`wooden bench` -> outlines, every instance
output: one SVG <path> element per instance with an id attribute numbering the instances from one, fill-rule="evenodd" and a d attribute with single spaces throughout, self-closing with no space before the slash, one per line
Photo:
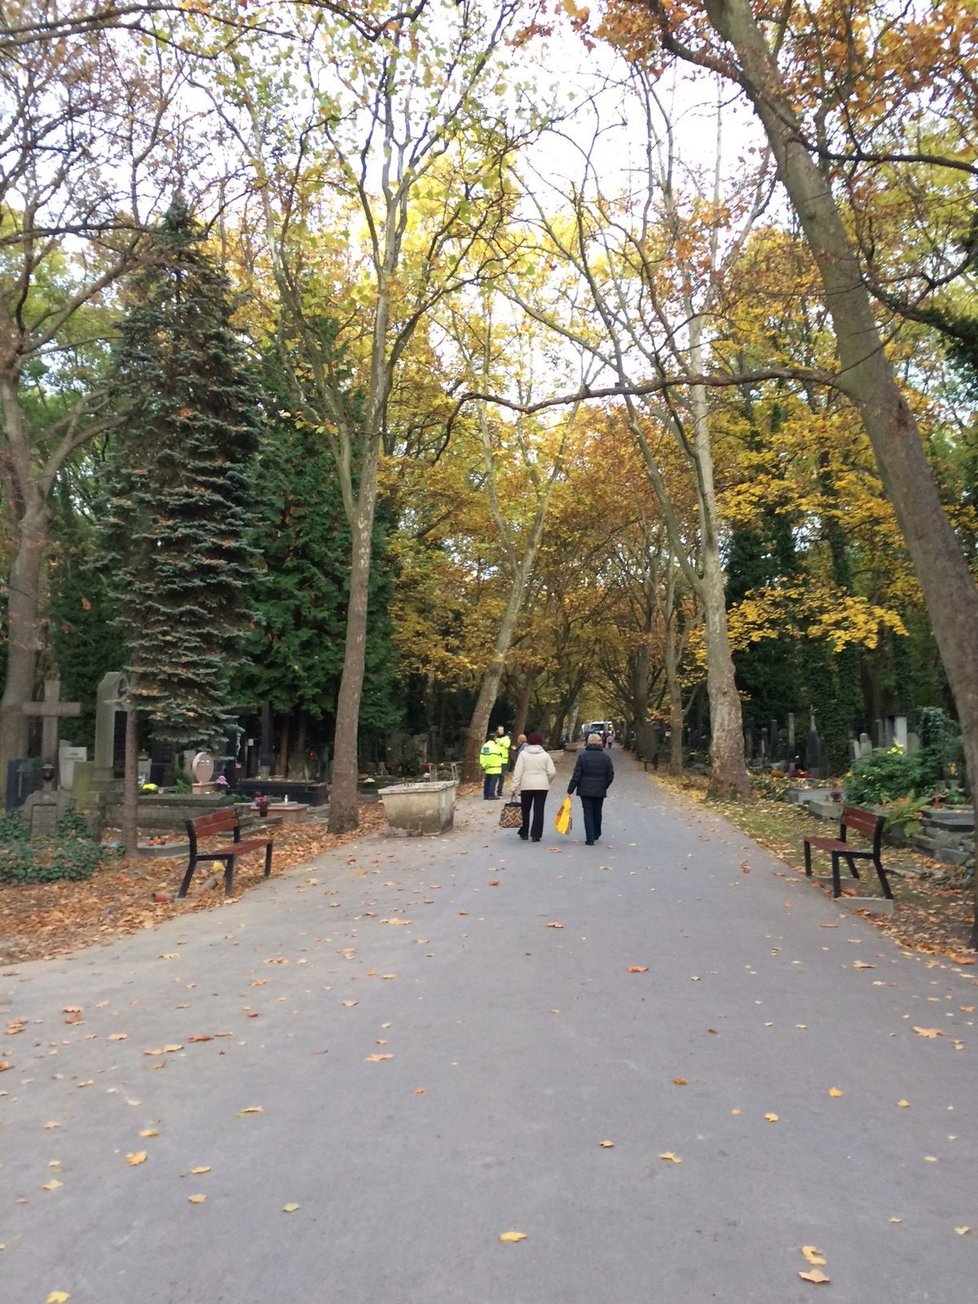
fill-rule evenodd
<path id="1" fill-rule="evenodd" d="M 892 901 L 893 897 L 880 857 L 884 817 L 863 809 L 845 806 L 842 813 L 838 838 L 814 836 L 804 838 L 805 874 L 812 876 L 811 855 L 812 848 L 830 853 L 832 866 L 833 898 L 841 897 L 840 860 L 845 859 L 853 877 L 859 879 L 859 874 L 855 864 L 856 859 L 870 860 L 876 869 L 885 898 Z M 849 829 L 862 834 L 871 841 L 871 848 L 854 847 L 847 839 Z"/>
<path id="2" fill-rule="evenodd" d="M 190 850 L 189 864 L 178 894 L 178 898 L 185 898 L 197 864 L 201 861 L 223 861 L 225 865 L 225 897 L 232 891 L 234 867 L 237 858 L 249 852 L 265 848 L 264 877 L 270 876 L 273 840 L 271 836 L 261 836 L 241 841 L 239 821 L 233 808 L 222 808 L 186 821 Z M 229 843 L 225 842 L 213 848 L 199 849 L 199 840 L 208 840 L 231 832 L 234 840 Z"/>

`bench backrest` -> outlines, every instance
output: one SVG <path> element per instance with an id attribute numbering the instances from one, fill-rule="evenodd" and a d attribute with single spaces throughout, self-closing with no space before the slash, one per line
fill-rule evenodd
<path id="1" fill-rule="evenodd" d="M 188 836 L 193 844 L 197 839 L 237 830 L 238 823 L 236 811 L 231 807 L 210 811 L 187 822 Z"/>
<path id="2" fill-rule="evenodd" d="M 884 817 L 864 809 L 846 806 L 843 810 L 840 825 L 840 838 L 845 839 L 845 829 L 851 829 L 863 834 L 873 842 L 874 849 L 878 851 L 883 828 L 885 822 Z"/>

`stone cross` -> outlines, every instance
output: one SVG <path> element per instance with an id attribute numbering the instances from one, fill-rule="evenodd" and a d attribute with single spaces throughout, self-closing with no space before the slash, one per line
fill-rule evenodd
<path id="1" fill-rule="evenodd" d="M 45 679 L 42 701 L 23 703 L 22 708 L 25 715 L 42 718 L 41 759 L 43 763 L 56 765 L 58 760 L 59 726 L 59 719 L 65 717 L 78 717 L 81 713 L 81 703 L 60 701 L 60 679 Z"/>

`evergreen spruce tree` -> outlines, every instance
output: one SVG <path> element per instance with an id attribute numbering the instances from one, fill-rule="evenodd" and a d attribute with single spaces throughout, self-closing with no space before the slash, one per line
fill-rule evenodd
<path id="1" fill-rule="evenodd" d="M 288 716 L 304 710 L 313 721 L 327 721 L 319 741 L 330 738 L 344 656 L 344 635 L 348 599 L 350 536 L 332 456 L 320 433 L 284 419 L 271 428 L 260 452 L 253 543 L 265 563 L 252 580 L 249 599 L 256 615 L 235 680 L 235 692 L 240 701 L 269 701 L 274 712 Z M 376 517 L 364 687 L 359 723 L 364 730 L 383 732 L 401 721 L 394 678 L 396 665 L 388 612 L 391 581 L 386 547 L 387 511 L 381 503 Z M 274 376 L 268 378 L 268 391 L 274 390 Z"/>
<path id="2" fill-rule="evenodd" d="M 134 286 L 134 304 L 123 323 L 117 361 L 117 397 L 128 416 L 113 444 L 110 497 L 104 534 L 106 566 L 124 638 L 133 704 L 151 719 L 155 737 L 183 746 L 214 745 L 226 733 L 229 672 L 248 620 L 244 596 L 256 560 L 248 542 L 251 502 L 249 463 L 259 444 L 260 416 L 257 386 L 243 347 L 229 325 L 233 305 L 227 279 L 202 248 L 202 234 L 182 201 L 176 200 L 161 225 L 152 258 Z"/>

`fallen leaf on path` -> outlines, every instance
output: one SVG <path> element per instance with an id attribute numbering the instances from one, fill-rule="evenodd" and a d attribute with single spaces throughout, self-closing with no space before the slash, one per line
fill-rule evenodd
<path id="1" fill-rule="evenodd" d="M 673 1079 L 673 1084 L 679 1086 L 683 1086 L 688 1085 L 688 1080 L 682 1077 L 678 1077 Z"/>
<path id="2" fill-rule="evenodd" d="M 344 1007 L 351 1008 L 358 1004 L 358 1000 L 344 1000 L 340 1002 Z"/>
<path id="3" fill-rule="evenodd" d="M 858 960 L 853 962 L 853 968 L 862 970 L 875 968 L 874 965 Z"/>
<path id="4" fill-rule="evenodd" d="M 563 929 L 564 925 L 560 922 L 552 921 L 547 923 L 547 928 L 559 929 Z"/>
<path id="5" fill-rule="evenodd" d="M 516 1243 L 527 1239 L 527 1234 L 517 1231 L 508 1231 L 499 1235 L 500 1242 L 509 1243 Z"/>
<path id="6" fill-rule="evenodd" d="M 43 1185 L 42 1189 L 53 1191 L 62 1187 L 64 1184 L 56 1179 L 52 1179 Z"/>
<path id="7" fill-rule="evenodd" d="M 206 1166 L 197 1166 L 189 1170 L 190 1175 L 201 1175 L 212 1171 L 212 1166 L 208 1165 Z"/>
<path id="8" fill-rule="evenodd" d="M 202 1204 L 206 1202 L 207 1198 L 206 1194 L 199 1193 L 188 1196 L 188 1202 L 195 1204 Z"/>
<path id="9" fill-rule="evenodd" d="M 830 1278 L 816 1268 L 811 1272 L 807 1272 L 799 1271 L 799 1277 L 814 1284 L 829 1284 Z"/>
<path id="10" fill-rule="evenodd" d="M 972 1229 L 970 1226 L 961 1226 L 954 1229 L 957 1234 L 962 1236 L 970 1233 Z"/>
<path id="11" fill-rule="evenodd" d="M 387 918 L 380 921 L 383 924 L 394 926 L 405 926 L 410 925 L 412 921 L 410 920 L 399 918 Z"/>
<path id="12" fill-rule="evenodd" d="M 897 1102 L 897 1107 L 902 1108 L 910 1108 L 910 1103 L 907 1099 L 902 1099 Z"/>
<path id="13" fill-rule="evenodd" d="M 841 1097 L 845 1094 L 843 1091 L 835 1087 L 833 1087 L 828 1089 L 828 1096 L 836 1098 Z"/>
<path id="14" fill-rule="evenodd" d="M 365 1062 L 375 1063 L 393 1059 L 395 1056 L 391 1053 L 379 1053 L 365 1057 Z"/>
<path id="15" fill-rule="evenodd" d="M 146 1150 L 127 1153 L 126 1161 L 129 1165 L 134 1166 L 139 1165 L 145 1162 L 148 1156 Z"/>
<path id="16" fill-rule="evenodd" d="M 913 1031 L 918 1035 L 925 1038 L 935 1038 L 943 1036 L 942 1030 L 935 1028 L 926 1028 L 918 1026 L 914 1026 Z"/>
<path id="17" fill-rule="evenodd" d="M 67 1304 L 71 1297 L 69 1293 L 61 1291 L 53 1291 L 47 1296 L 46 1304 Z"/>
<path id="18" fill-rule="evenodd" d="M 672 1152 L 662 1152 L 658 1157 L 663 1160 L 676 1164 L 680 1164 L 684 1161 L 678 1156 Z"/>
<path id="19" fill-rule="evenodd" d="M 776 1123 L 780 1121 L 779 1115 L 773 1112 L 769 1112 L 764 1115 L 765 1120 L 772 1123 Z"/>
<path id="20" fill-rule="evenodd" d="M 128 1038 L 128 1034 L 122 1033 L 115 1033 L 108 1036 L 108 1041 L 113 1042 L 119 1042 Z"/>
<path id="21" fill-rule="evenodd" d="M 283 1212 L 289 1213 L 293 1213 L 298 1210 L 301 1206 L 297 1203 L 289 1203 L 283 1206 Z"/>
<path id="22" fill-rule="evenodd" d="M 149 1138 L 159 1136 L 159 1130 L 156 1128 L 147 1128 L 139 1132 L 139 1136 L 142 1138 Z"/>
<path id="23" fill-rule="evenodd" d="M 250 1107 L 246 1107 L 236 1112 L 236 1116 L 240 1117 L 246 1115 L 263 1113 L 263 1107 L 259 1106 L 252 1106 Z"/>
<path id="24" fill-rule="evenodd" d="M 603 1140 L 598 1143 L 601 1148 L 614 1148 L 614 1142 L 610 1140 Z"/>
<path id="25" fill-rule="evenodd" d="M 649 966 L 637 966 L 633 965 L 628 968 L 628 973 L 645 973 L 649 971 Z"/>
<path id="26" fill-rule="evenodd" d="M 814 1266 L 825 1266 L 827 1262 L 821 1251 L 814 1246 L 803 1246 L 801 1249 L 802 1254 L 808 1264 Z"/>

